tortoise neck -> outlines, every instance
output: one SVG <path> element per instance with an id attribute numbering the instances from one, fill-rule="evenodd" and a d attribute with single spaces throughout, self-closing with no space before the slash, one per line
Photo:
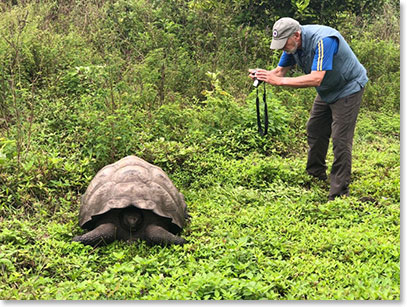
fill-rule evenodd
<path id="1" fill-rule="evenodd" d="M 119 216 L 121 226 L 125 229 L 131 231 L 131 232 L 135 232 L 139 230 L 143 222 L 143 217 L 142 210 L 139 209 L 132 206 L 131 206 L 122 210 Z"/>

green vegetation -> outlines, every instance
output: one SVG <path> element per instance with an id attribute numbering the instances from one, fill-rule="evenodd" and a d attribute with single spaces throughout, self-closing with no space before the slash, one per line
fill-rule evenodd
<path id="1" fill-rule="evenodd" d="M 0 299 L 231 299 L 312 299 L 348 300 L 353 299 L 400 299 L 400 58 L 398 2 L 387 0 L 375 2 L 375 12 L 368 1 L 288 1 L 276 11 L 271 1 L 186 1 L 174 0 L 10 1 L 0 3 Z M 273 68 L 280 56 L 269 51 L 271 24 L 284 14 L 295 16 L 303 23 L 328 21 L 342 32 L 368 71 L 370 80 L 366 89 L 355 134 L 351 197 L 326 202 L 329 185 L 312 180 L 305 172 L 306 150 L 305 126 L 315 93 L 314 89 L 295 90 L 268 86 L 270 132 L 265 138 L 257 135 L 255 97 L 246 69 L 256 67 Z M 150 247 L 142 242 L 132 245 L 120 242 L 94 249 L 71 241 L 72 237 L 82 232 L 77 223 L 80 198 L 92 178 L 100 168 L 131 153 L 161 167 L 185 196 L 192 219 L 181 235 L 190 242 L 184 246 Z M 329 166 L 333 159 L 331 150 L 328 154 Z"/>

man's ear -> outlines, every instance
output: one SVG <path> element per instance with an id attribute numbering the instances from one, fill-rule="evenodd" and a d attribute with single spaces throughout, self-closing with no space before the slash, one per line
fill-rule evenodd
<path id="1" fill-rule="evenodd" d="M 295 39 L 297 40 L 301 37 L 301 33 L 298 31 L 294 33 Z"/>

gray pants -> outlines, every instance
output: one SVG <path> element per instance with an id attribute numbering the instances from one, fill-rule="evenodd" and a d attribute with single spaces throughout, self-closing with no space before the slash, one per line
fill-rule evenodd
<path id="1" fill-rule="evenodd" d="M 364 89 L 358 92 L 343 98 L 339 99 L 333 103 L 329 104 L 323 101 L 318 94 L 315 99 L 307 125 L 307 132 L 309 149 L 308 150 L 308 159 L 306 169 L 309 175 L 321 178 L 326 178 L 326 171 L 327 167 L 325 161 L 330 137 L 332 137 L 334 160 L 331 170 L 329 199 L 333 199 L 337 196 L 349 194 L 349 188 L 351 173 L 353 137 L 357 118 Z"/>

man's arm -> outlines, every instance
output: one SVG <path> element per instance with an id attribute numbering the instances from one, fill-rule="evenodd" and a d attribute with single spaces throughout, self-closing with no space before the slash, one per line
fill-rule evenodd
<path id="1" fill-rule="evenodd" d="M 326 71 L 313 71 L 309 74 L 297 77 L 284 77 L 288 69 L 276 70 L 281 67 L 277 67 L 277 68 L 271 71 L 264 70 L 262 69 L 258 69 L 256 75 L 257 79 L 263 81 L 272 85 L 281 86 L 287 86 L 297 88 L 311 87 L 315 87 L 320 86 L 322 82 L 325 75 Z M 286 70 L 284 74 L 282 73 Z"/>
<path id="2" fill-rule="evenodd" d="M 268 71 L 268 73 L 273 74 L 277 77 L 284 77 L 291 68 L 291 66 L 284 67 L 278 66 L 276 68 L 270 71 Z M 267 70 L 257 69 L 249 69 L 249 77 L 253 79 L 254 79 L 255 76 L 252 74 L 256 71 L 257 72 L 261 71 L 265 71 Z M 258 76 L 256 73 L 256 78 L 258 78 Z"/>
<path id="3" fill-rule="evenodd" d="M 288 72 L 291 68 L 293 66 L 280 67 L 282 66 L 277 66 L 276 68 L 271 71 L 272 72 L 277 76 L 280 77 L 284 77 Z"/>

